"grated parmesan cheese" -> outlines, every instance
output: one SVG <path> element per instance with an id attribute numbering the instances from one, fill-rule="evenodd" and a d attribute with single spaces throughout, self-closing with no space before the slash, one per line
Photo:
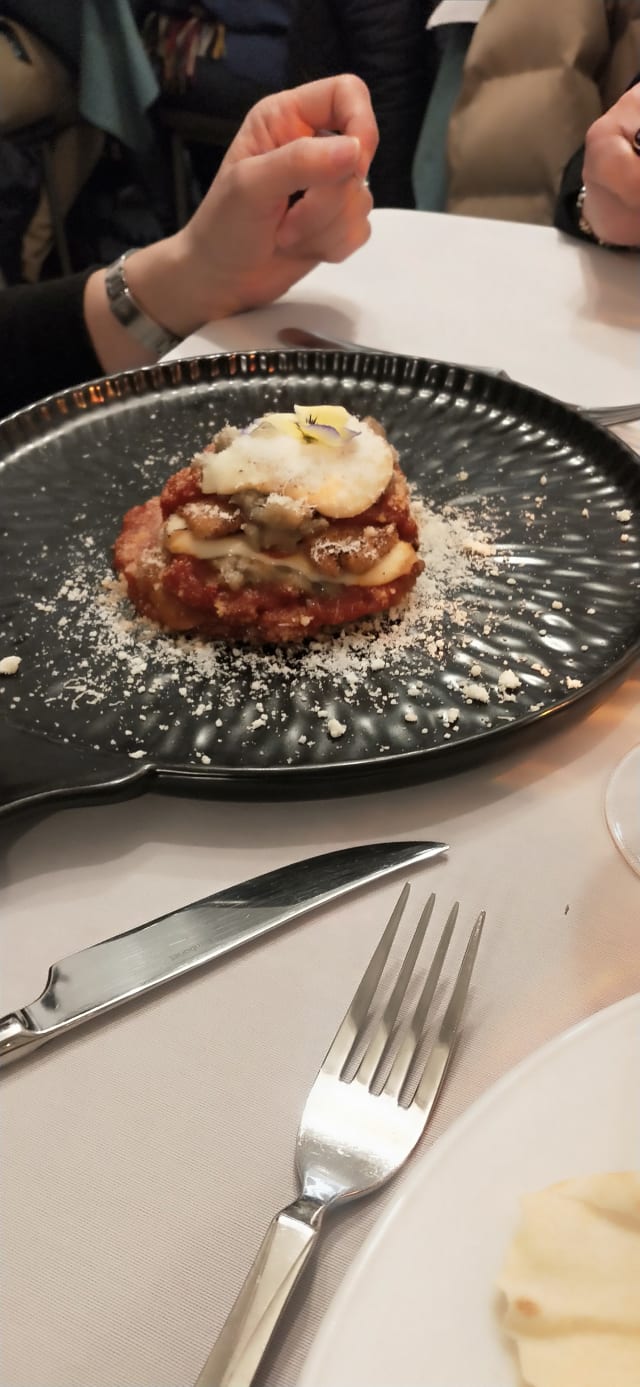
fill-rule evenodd
<path id="1" fill-rule="evenodd" d="M 472 682 L 464 682 L 460 688 L 464 698 L 470 701 L 485 704 L 489 703 L 489 692 L 485 685 Z"/>
<path id="2" fill-rule="evenodd" d="M 0 676 L 14 676 L 18 671 L 22 662 L 21 657 L 15 655 L 11 655 L 0 658 Z"/>
<path id="3" fill-rule="evenodd" d="M 342 723 L 334 717 L 328 719 L 326 726 L 328 734 L 332 739 L 336 739 L 342 736 L 347 730 L 346 724 Z"/>

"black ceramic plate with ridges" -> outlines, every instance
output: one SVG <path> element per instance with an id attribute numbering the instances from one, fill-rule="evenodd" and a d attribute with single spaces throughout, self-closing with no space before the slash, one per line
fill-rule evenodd
<path id="1" fill-rule="evenodd" d="M 289 797 L 388 786 L 454 769 L 597 691 L 637 650 L 640 634 L 640 471 L 633 455 L 618 440 L 544 395 L 478 372 L 407 358 L 334 353 L 276 352 L 201 358 L 124 374 L 54 398 L 0 424 L 0 524 L 3 558 L 0 656 L 20 655 L 19 674 L 1 680 L 0 813 L 47 800 L 129 795 L 152 787 L 215 795 Z M 268 409 L 325 401 L 342 403 L 358 415 L 373 414 L 384 423 L 417 497 L 438 516 L 458 525 L 459 563 L 436 615 L 401 616 L 348 642 L 324 642 L 316 653 L 209 649 L 161 635 L 143 639 L 102 585 L 124 510 L 153 494 L 226 421 L 243 425 Z M 463 546 L 467 532 L 491 534 L 491 552 Z M 487 704 L 467 697 L 470 682 L 487 690 Z M 518 688 L 503 685 L 507 669 L 518 675 Z M 440 561 L 426 548 L 427 572 Z"/>

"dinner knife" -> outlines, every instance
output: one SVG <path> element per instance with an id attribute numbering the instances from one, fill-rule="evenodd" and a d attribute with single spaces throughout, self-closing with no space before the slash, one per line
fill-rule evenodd
<path id="1" fill-rule="evenodd" d="M 440 856 L 448 847 L 440 842 L 399 841 L 360 845 L 307 858 L 235 885 L 59 960 L 50 969 L 44 992 L 32 1003 L 0 1019 L 0 1066 L 6 1065 L 81 1024 L 197 968 L 347 892 L 403 868 Z"/>

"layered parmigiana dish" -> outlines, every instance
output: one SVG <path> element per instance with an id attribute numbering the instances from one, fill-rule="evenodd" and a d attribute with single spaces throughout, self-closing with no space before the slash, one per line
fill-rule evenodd
<path id="1" fill-rule="evenodd" d="M 498 1283 L 504 1297 L 504 1325 L 517 1346 L 523 1382 L 529 1387 L 640 1387 L 640 1171 L 627 1171 L 574 1178 L 523 1198 L 520 1225 L 508 1250 Z"/>
<path id="2" fill-rule="evenodd" d="M 227 425 L 188 466 L 171 477 L 160 495 L 127 512 L 115 548 L 115 565 L 138 612 L 175 631 L 198 631 L 213 637 L 265 643 L 297 642 L 324 628 L 333 627 L 397 606 L 412 587 L 423 566 L 417 554 L 417 527 L 410 511 L 408 489 L 395 452 L 376 420 L 359 420 L 340 406 L 295 407 L 293 413 L 266 415 L 242 430 Z"/>

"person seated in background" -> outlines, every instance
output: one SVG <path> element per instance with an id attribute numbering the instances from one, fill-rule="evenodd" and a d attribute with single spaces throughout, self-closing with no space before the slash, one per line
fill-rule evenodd
<path id="1" fill-rule="evenodd" d="M 296 0 L 289 35 L 291 81 L 300 82 L 336 74 L 346 69 L 358 74 L 367 84 L 379 130 L 379 147 L 370 172 L 370 185 L 376 207 L 415 207 L 411 178 L 411 165 L 429 90 L 435 52 L 432 37 L 425 30 L 425 0 Z"/>
<path id="2" fill-rule="evenodd" d="M 587 129 L 622 94 L 640 67 L 640 0 L 494 0 L 467 0 L 463 7 L 451 0 L 443 0 L 432 8 L 428 22 L 441 47 L 442 57 L 425 116 L 413 169 L 417 205 L 420 209 L 552 225 L 563 172 L 568 160 L 583 143 Z M 431 83 L 430 69 L 424 81 Z"/>
<path id="3" fill-rule="evenodd" d="M 168 101 L 203 114 L 242 119 L 259 99 L 285 87 L 288 67 L 288 36 L 293 0 L 196 0 L 136 0 L 137 19 L 156 71 L 163 96 Z"/>
<path id="4" fill-rule="evenodd" d="M 160 87 L 160 100 L 153 113 L 160 128 L 178 129 L 188 151 L 197 193 L 207 188 L 244 117 L 258 100 L 288 86 L 288 34 L 293 0 L 136 0 L 137 20 Z"/>
<path id="5" fill-rule="evenodd" d="M 640 76 L 635 84 L 601 117 L 588 130 L 584 147 L 577 151 L 566 168 L 556 210 L 555 224 L 560 229 L 587 240 L 611 247 L 640 248 Z"/>
<path id="6" fill-rule="evenodd" d="M 150 364 L 203 324 L 274 300 L 322 261 L 340 262 L 368 240 L 372 199 L 365 180 L 377 145 L 377 130 L 367 89 L 356 76 L 344 75 L 266 97 L 252 109 L 230 147 L 210 189 L 189 222 L 175 234 L 120 258 L 110 269 L 94 269 L 63 279 L 0 290 L 0 338 L 5 346 L 0 383 L 0 417 L 50 393 L 108 372 Z"/>

